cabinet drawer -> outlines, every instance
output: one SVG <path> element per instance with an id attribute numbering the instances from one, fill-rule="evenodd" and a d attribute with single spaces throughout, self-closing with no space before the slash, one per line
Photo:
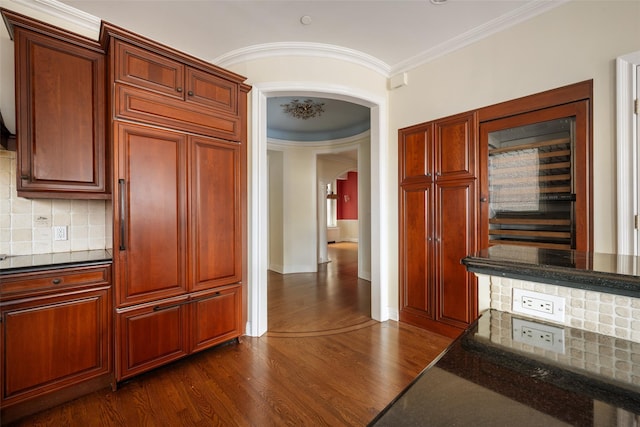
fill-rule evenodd
<path id="1" fill-rule="evenodd" d="M 179 99 L 183 99 L 184 65 L 178 62 L 140 48 L 116 40 L 115 69 L 115 81 L 138 86 Z"/>
<path id="2" fill-rule="evenodd" d="M 76 267 L 72 268 L 29 273 L 22 273 L 11 275 L 2 276 L 0 283 L 0 300 L 4 300 L 18 296 L 24 293 L 34 294 L 55 292 L 60 289 L 65 289 L 69 287 L 90 286 L 105 284 L 110 283 L 111 279 L 111 265 L 85 267 Z"/>
<path id="3" fill-rule="evenodd" d="M 127 309 L 116 311 L 116 332 L 118 347 L 116 362 L 116 375 L 118 381 L 160 366 L 187 355 L 187 338 L 185 334 L 187 323 L 188 300 L 186 295 L 182 297 L 168 299 Z"/>
<path id="4" fill-rule="evenodd" d="M 241 335 L 241 312 L 242 290 L 241 285 L 195 294 L 190 305 L 191 312 L 192 352 L 198 351 L 232 339 Z"/>
<path id="5" fill-rule="evenodd" d="M 117 84 L 115 100 L 115 113 L 118 117 L 153 124 L 164 127 L 206 135 L 217 136 L 224 139 L 238 141 L 240 137 L 241 122 L 239 116 L 226 115 L 207 107 L 194 103 L 168 98 L 164 96 L 142 90 Z"/>

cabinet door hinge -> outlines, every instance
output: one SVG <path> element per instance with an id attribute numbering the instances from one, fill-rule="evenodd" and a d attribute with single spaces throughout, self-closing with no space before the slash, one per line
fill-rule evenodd
<path id="1" fill-rule="evenodd" d="M 639 217 L 640 217 L 639 215 L 635 215 L 634 218 L 634 225 L 635 229 L 638 229 L 639 227 Z"/>
<path id="2" fill-rule="evenodd" d="M 634 101 L 634 112 L 636 115 L 639 114 L 639 101 L 640 100 L 636 99 Z"/>

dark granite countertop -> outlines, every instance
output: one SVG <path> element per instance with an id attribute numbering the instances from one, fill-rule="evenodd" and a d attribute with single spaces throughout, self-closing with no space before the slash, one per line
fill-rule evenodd
<path id="1" fill-rule="evenodd" d="M 626 420 L 638 420 L 640 413 L 640 344 L 581 330 L 542 323 L 492 310 L 486 312 L 472 325 L 436 360 L 428 367 L 379 415 L 368 425 L 377 427 L 386 426 L 553 426 L 634 425 L 619 422 Z M 528 337 L 531 330 L 553 337 L 555 344 L 533 341 Z"/>
<path id="2" fill-rule="evenodd" d="M 497 245 L 467 257 L 462 260 L 468 270 L 477 273 L 538 282 L 640 298 L 640 257 L 623 255 L 583 252 L 571 250 L 558 250 L 519 246 Z"/>
<path id="3" fill-rule="evenodd" d="M 53 253 L 30 255 L 9 256 L 0 261 L 0 276 L 8 274 L 64 268 L 93 265 L 108 263 L 112 261 L 112 252 L 109 250 L 89 250 L 85 251 L 80 251 Z"/>

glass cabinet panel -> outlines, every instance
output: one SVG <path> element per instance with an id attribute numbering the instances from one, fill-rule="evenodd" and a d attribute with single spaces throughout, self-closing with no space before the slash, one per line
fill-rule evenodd
<path id="1" fill-rule="evenodd" d="M 481 210 L 480 235 L 482 248 L 503 244 L 558 249 L 568 249 L 589 250 L 591 237 L 592 212 L 591 181 L 591 159 L 588 104 L 587 100 L 574 102 L 510 116 L 480 123 Z"/>
<path id="2" fill-rule="evenodd" d="M 575 225 L 572 221 L 572 203 L 575 199 L 572 186 L 572 172 L 575 118 L 571 117 L 558 119 L 495 131 L 488 134 L 489 176 L 489 245 L 502 243 L 539 246 L 568 249 L 574 246 Z"/>

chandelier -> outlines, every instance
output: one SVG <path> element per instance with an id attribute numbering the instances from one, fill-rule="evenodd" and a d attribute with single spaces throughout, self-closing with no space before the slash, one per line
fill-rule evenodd
<path id="1" fill-rule="evenodd" d="M 324 103 L 315 102 L 311 99 L 307 99 L 301 103 L 298 99 L 293 99 L 292 101 L 286 104 L 281 104 L 281 107 L 283 107 L 283 112 L 297 118 L 305 120 L 317 116 L 321 116 L 324 111 Z"/>

